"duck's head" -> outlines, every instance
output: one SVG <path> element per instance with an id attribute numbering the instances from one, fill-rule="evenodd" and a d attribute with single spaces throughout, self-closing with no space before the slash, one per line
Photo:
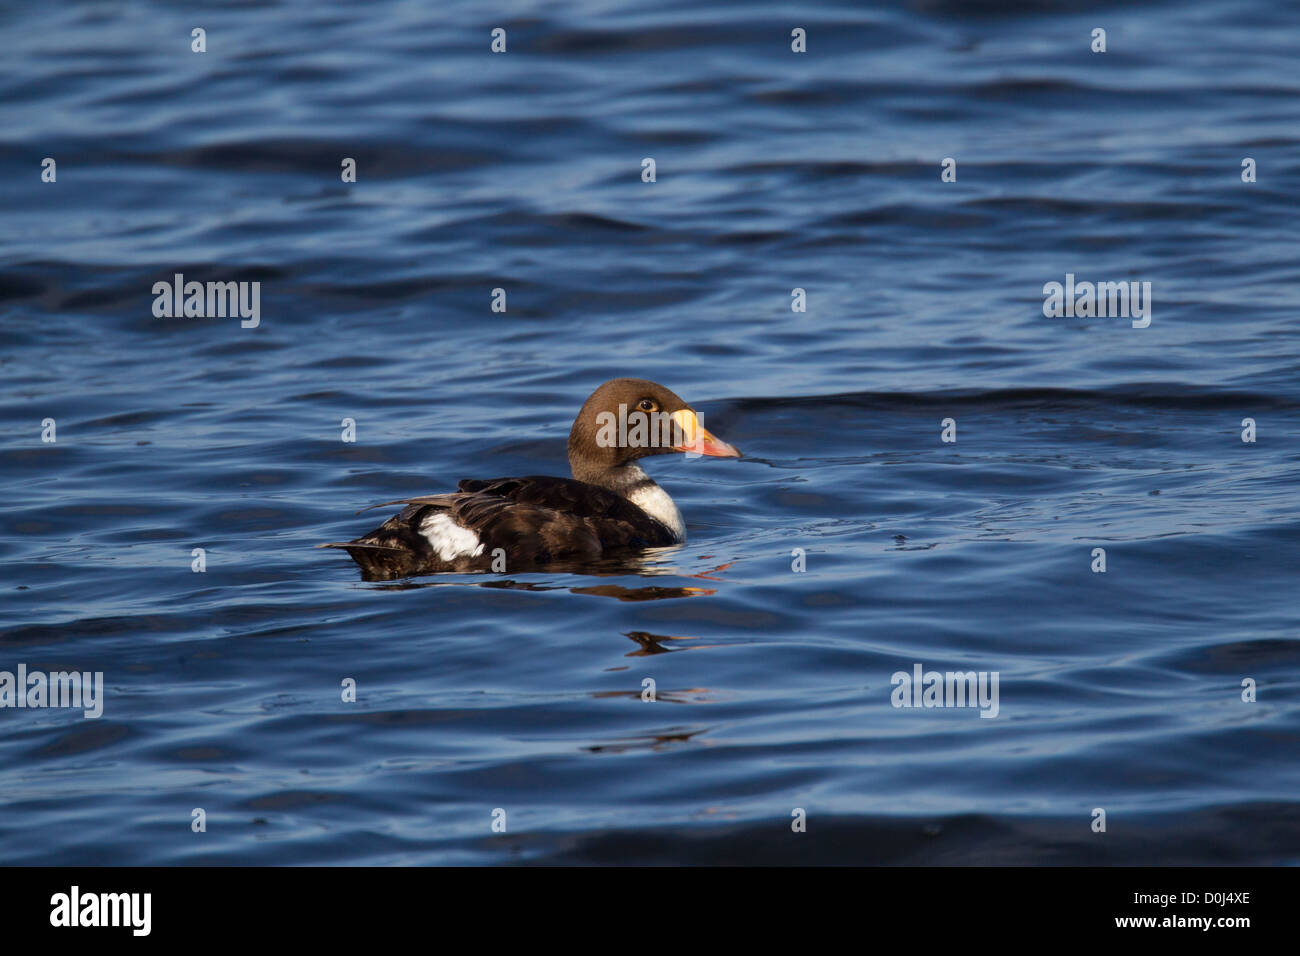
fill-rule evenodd
<path id="1" fill-rule="evenodd" d="M 702 424 L 696 411 L 672 391 L 659 384 L 644 379 L 618 378 L 604 383 L 591 394 L 576 417 L 568 441 L 568 455 L 573 476 L 578 480 L 609 487 L 618 484 L 618 471 L 643 457 L 674 452 L 717 457 L 741 457 L 739 450 L 711 434 Z"/>

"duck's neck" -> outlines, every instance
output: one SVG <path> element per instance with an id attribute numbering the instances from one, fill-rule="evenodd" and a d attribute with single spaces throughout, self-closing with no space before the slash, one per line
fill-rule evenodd
<path id="1" fill-rule="evenodd" d="M 637 465 L 631 463 L 601 472 L 598 480 L 592 482 L 615 492 L 628 500 L 671 531 L 679 542 L 684 542 L 686 538 L 683 519 L 672 498 Z"/>

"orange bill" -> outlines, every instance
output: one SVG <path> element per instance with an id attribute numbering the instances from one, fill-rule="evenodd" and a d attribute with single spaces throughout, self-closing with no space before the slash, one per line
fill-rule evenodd
<path id="1" fill-rule="evenodd" d="M 682 409 L 673 413 L 671 417 L 683 434 L 684 440 L 679 444 L 673 446 L 675 451 L 714 457 L 741 457 L 741 453 L 738 449 L 715 436 L 702 426 L 695 412 L 689 409 Z"/>

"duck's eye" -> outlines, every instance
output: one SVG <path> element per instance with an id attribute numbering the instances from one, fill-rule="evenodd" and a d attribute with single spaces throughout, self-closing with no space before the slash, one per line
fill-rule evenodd
<path id="1" fill-rule="evenodd" d="M 643 411 L 650 412 L 654 411 L 656 408 L 655 402 L 647 398 L 641 400 L 638 405 L 638 408 Z"/>

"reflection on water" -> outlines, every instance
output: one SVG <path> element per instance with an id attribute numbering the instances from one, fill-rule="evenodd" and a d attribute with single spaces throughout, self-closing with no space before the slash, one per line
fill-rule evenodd
<path id="1" fill-rule="evenodd" d="M 670 653 L 678 648 L 664 647 L 662 642 L 683 639 L 662 635 L 657 635 L 642 631 L 630 631 L 624 635 L 641 646 L 639 650 L 629 652 L 627 656 L 642 656 L 656 654 Z"/>
<path id="2" fill-rule="evenodd" d="M 438 575 L 436 580 L 408 579 L 397 582 L 371 582 L 374 590 L 409 590 L 434 587 L 478 587 L 541 592 L 567 589 L 570 593 L 607 597 L 629 602 L 649 601 L 714 595 L 717 589 L 689 586 L 639 586 L 617 585 L 571 586 L 500 577 L 489 571 Z M 679 568 L 662 563 L 666 557 L 681 550 L 681 545 L 589 561 L 552 561 L 537 571 L 551 576 L 558 573 L 604 577 L 630 577 L 681 576 L 712 581 L 722 581 L 721 574 L 732 566 L 733 561 L 717 565 L 707 571 L 687 574 Z"/>
<path id="3" fill-rule="evenodd" d="M 629 587 L 618 585 L 601 585 L 597 586 L 571 588 L 572 593 L 610 597 L 627 602 L 654 601 L 668 599 L 705 596 L 716 594 L 716 590 L 693 587 L 665 587 L 661 586 Z"/>
<path id="4" fill-rule="evenodd" d="M 577 594 L 611 597 L 621 601 L 648 601 L 714 595 L 716 590 L 696 587 L 671 587 L 657 586 L 631 587 L 611 584 L 598 586 L 568 587 L 568 591 Z M 506 578 L 483 581 L 430 581 L 408 580 L 396 583 L 375 584 L 373 590 L 415 590 L 426 588 L 476 587 L 541 592 L 567 589 L 561 585 L 552 585 Z M 574 573 L 596 573 L 574 569 Z"/>
<path id="5" fill-rule="evenodd" d="M 707 728 L 697 728 L 689 730 L 671 730 L 625 738 L 614 742 L 584 747 L 587 752 L 601 754 L 619 754 L 633 752 L 640 750 L 658 751 L 668 749 L 672 746 L 690 742 L 699 735 L 706 732 Z"/>

